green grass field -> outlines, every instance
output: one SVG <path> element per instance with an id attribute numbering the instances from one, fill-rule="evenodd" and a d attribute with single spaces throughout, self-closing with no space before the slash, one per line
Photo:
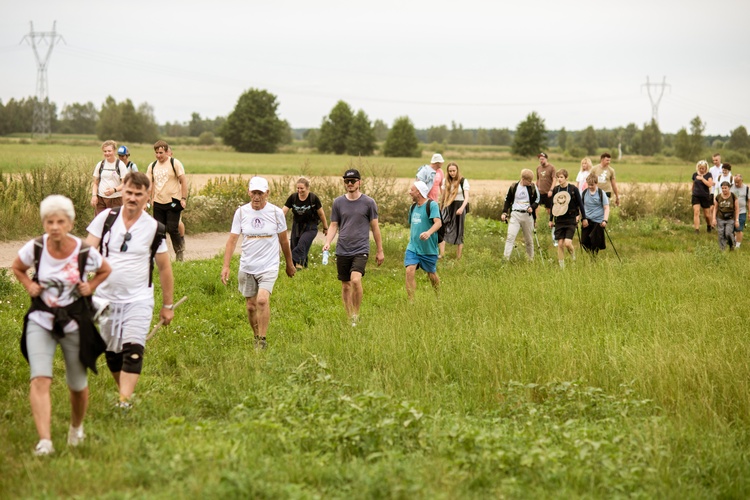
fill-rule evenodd
<path id="1" fill-rule="evenodd" d="M 37 438 L 28 405 L 28 368 L 18 349 L 21 321 L 29 300 L 21 288 L 0 275 L 0 416 L 0 489 L 4 498 L 210 498 L 550 498 L 747 498 L 750 494 L 750 344 L 746 335 L 750 314 L 745 302 L 750 266 L 748 250 L 720 255 L 714 236 L 655 220 L 626 223 L 615 220 L 610 231 L 623 263 L 608 249 L 594 262 L 582 254 L 562 272 L 554 262 L 500 261 L 505 225 L 469 217 L 464 260 L 440 262 L 441 292 L 437 298 L 420 271 L 415 304 L 407 303 L 403 283 L 404 228 L 384 227 L 385 265 L 368 265 L 361 325 L 354 329 L 345 322 L 334 265 L 320 266 L 320 246 L 313 246 L 311 267 L 289 280 L 282 272 L 274 290 L 268 351 L 255 353 L 241 297 L 233 282 L 227 289 L 219 282 L 220 259 L 175 264 L 176 296 L 190 296 L 173 321 L 149 342 L 135 408 L 125 415 L 113 409 L 116 393 L 102 358 L 99 376 L 90 376 L 91 404 L 86 422 L 87 442 L 79 449 L 65 448 L 69 412 L 61 360 L 57 358 L 53 394 L 53 438 L 58 453 L 41 460 L 30 455 Z M 539 233 L 547 256 L 551 251 L 547 234 Z"/>
<path id="2" fill-rule="evenodd" d="M 222 147 L 174 146 L 175 156 L 181 160 L 189 173 L 200 174 L 235 175 L 271 174 L 296 176 L 302 173 L 313 175 L 340 175 L 353 158 L 347 156 L 325 155 L 314 153 L 294 153 L 260 154 L 238 153 Z M 5 140 L 0 143 L 0 171 L 7 173 L 26 172 L 35 167 L 62 161 L 90 164 L 92 171 L 96 162 L 101 160 L 100 143 L 93 141 L 70 141 L 62 143 L 32 143 L 26 144 Z M 506 150 L 499 148 L 476 148 L 458 146 L 445 152 L 446 161 L 458 161 L 463 175 L 469 179 L 517 179 L 522 168 L 535 168 L 538 163 L 535 159 L 520 160 L 511 158 Z M 648 158 L 631 157 L 622 162 L 614 161 L 613 165 L 621 182 L 638 182 L 659 183 L 690 182 L 691 176 L 695 170 L 694 163 L 664 160 L 658 162 Z M 413 177 L 418 167 L 428 162 L 431 152 L 425 151 L 423 158 L 394 158 L 372 157 L 367 159 L 382 168 L 389 168 L 396 177 Z M 144 169 L 154 158 L 151 145 L 131 145 L 131 160 Z M 580 168 L 580 160 L 574 161 L 557 158 L 552 154 L 551 161 L 558 168 L 566 168 L 574 178 Z"/>

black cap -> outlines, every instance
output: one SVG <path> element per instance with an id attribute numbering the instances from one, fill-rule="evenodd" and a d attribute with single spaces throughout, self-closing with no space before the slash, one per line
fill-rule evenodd
<path id="1" fill-rule="evenodd" d="M 548 155 L 546 153 L 542 152 L 538 154 L 538 158 L 541 157 L 548 158 Z"/>
<path id="2" fill-rule="evenodd" d="M 349 169 L 344 173 L 343 178 L 348 178 L 361 179 L 361 177 L 359 171 L 355 169 Z"/>

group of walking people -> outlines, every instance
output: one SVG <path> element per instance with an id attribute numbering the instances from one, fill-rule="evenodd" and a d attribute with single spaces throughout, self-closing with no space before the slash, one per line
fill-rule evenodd
<path id="1" fill-rule="evenodd" d="M 702 211 L 705 220 L 707 232 L 717 231 L 719 248 L 723 250 L 728 247 L 730 251 L 740 248 L 742 242 L 744 227 L 746 223 L 748 202 L 750 198 L 750 191 L 743 181 L 741 174 L 732 174 L 732 166 L 727 163 L 722 163 L 721 155 L 717 153 L 712 156 L 713 165 L 709 168 L 707 160 L 699 160 L 696 165 L 696 172 L 691 176 L 693 181 L 691 203 L 693 207 L 693 225 L 696 234 L 700 233 L 700 216 Z"/>

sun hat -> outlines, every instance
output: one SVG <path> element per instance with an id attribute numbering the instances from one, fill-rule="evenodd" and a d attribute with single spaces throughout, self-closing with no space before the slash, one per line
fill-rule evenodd
<path id="1" fill-rule="evenodd" d="M 570 194 L 566 191 L 560 191 L 554 195 L 553 200 L 552 215 L 558 217 L 564 215 L 568 210 L 569 203 L 571 198 Z"/>
<path id="2" fill-rule="evenodd" d="M 444 163 L 444 160 L 441 154 L 440 153 L 436 153 L 432 156 L 431 163 Z"/>
<path id="3" fill-rule="evenodd" d="M 425 182 L 421 181 L 417 181 L 413 183 L 421 195 L 422 197 L 426 198 L 428 197 L 429 189 Z"/>

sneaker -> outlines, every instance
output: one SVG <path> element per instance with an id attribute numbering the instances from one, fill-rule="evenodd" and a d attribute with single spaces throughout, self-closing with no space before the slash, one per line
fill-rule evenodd
<path id="1" fill-rule="evenodd" d="M 84 442 L 85 436 L 82 424 L 79 428 L 76 428 L 71 425 L 69 428 L 68 437 L 68 442 L 67 440 L 68 445 L 74 447 L 78 446 Z"/>
<path id="2" fill-rule="evenodd" d="M 51 440 L 47 439 L 41 439 L 36 446 L 34 452 L 33 452 L 35 456 L 45 456 L 54 453 L 54 448 Z"/>
<path id="3" fill-rule="evenodd" d="M 255 337 L 255 348 L 258 349 L 263 350 L 267 349 L 267 341 L 265 337 Z"/>
<path id="4" fill-rule="evenodd" d="M 557 240 L 553 240 L 553 245 L 554 247 L 558 247 L 558 243 Z"/>
<path id="5" fill-rule="evenodd" d="M 350 319 L 352 328 L 353 327 L 356 327 L 359 321 L 358 315 L 353 315 Z"/>
<path id="6" fill-rule="evenodd" d="M 132 403 L 128 401 L 118 401 L 115 406 L 115 407 L 124 410 L 122 411 L 127 411 L 131 409 L 132 409 Z"/>

